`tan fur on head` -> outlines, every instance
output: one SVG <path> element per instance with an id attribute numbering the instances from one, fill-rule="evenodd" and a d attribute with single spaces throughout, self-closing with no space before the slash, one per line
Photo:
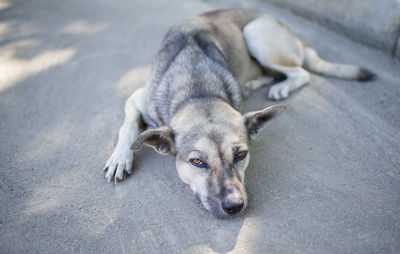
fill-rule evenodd
<path id="1" fill-rule="evenodd" d="M 273 106 L 260 111 L 252 112 L 242 115 L 225 103 L 217 101 L 208 102 L 207 110 L 196 104 L 189 105 L 174 118 L 172 124 L 176 132 L 175 143 L 177 152 L 176 165 L 178 174 L 182 181 L 189 185 L 195 194 L 200 198 L 206 209 L 216 216 L 221 217 L 228 215 L 221 206 L 226 199 L 233 203 L 243 202 L 243 210 L 247 205 L 247 195 L 244 182 L 246 169 L 249 165 L 250 155 L 248 149 L 249 137 L 253 137 L 260 130 L 265 127 L 265 123 L 279 115 L 287 107 L 283 105 Z M 200 168 L 191 164 L 190 160 L 196 158 L 206 163 L 207 168 Z M 246 156 L 243 160 L 235 161 L 235 156 L 240 151 L 245 151 Z"/>

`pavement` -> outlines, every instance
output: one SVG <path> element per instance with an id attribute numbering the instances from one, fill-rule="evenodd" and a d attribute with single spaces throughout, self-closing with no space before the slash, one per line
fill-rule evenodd
<path id="1" fill-rule="evenodd" d="M 400 253 L 400 63 L 382 52 L 357 43 L 307 20 L 262 1 L 193 1 L 171 1 L 91 0 L 72 1 L 30 0 L 0 1 L 0 253 L 292 253 Z M 283 102 L 288 105 L 287 111 L 270 125 L 251 146 L 252 157 L 246 176 L 250 207 L 242 214 L 232 219 L 222 220 L 212 217 L 192 194 L 190 189 L 178 179 L 173 157 L 162 157 L 148 148 L 138 153 L 133 175 L 120 184 L 107 183 L 102 174 L 102 167 L 113 149 L 113 140 L 122 122 L 124 100 L 136 89 L 144 84 L 149 74 L 151 62 L 168 27 L 178 21 L 202 12 L 225 7 L 250 7 L 267 11 L 288 24 L 302 40 L 311 45 L 327 60 L 357 64 L 374 71 L 378 76 L 374 82 L 361 83 L 313 75 L 310 84 L 296 92 Z M 267 89 L 262 89 L 245 102 L 245 111 L 261 109 L 275 103 L 266 99 Z"/>
<path id="2" fill-rule="evenodd" d="M 329 0 L 264 0 L 272 2 L 281 7 L 286 8 L 297 14 L 320 24 L 338 33 L 343 34 L 356 41 L 384 51 L 391 56 L 396 57 L 400 60 L 400 0 L 382 0 L 378 1 L 374 0 L 337 0 L 333 1 Z"/>

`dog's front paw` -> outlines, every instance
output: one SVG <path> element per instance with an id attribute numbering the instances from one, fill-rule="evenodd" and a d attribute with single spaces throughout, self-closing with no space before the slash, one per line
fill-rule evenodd
<path id="1" fill-rule="evenodd" d="M 126 179 L 126 176 L 132 173 L 132 167 L 134 156 L 134 154 L 132 150 L 128 149 L 115 149 L 113 153 L 106 163 L 105 168 L 104 166 L 105 178 L 109 181 L 110 181 L 114 179 L 115 183 Z"/>
<path id="2" fill-rule="evenodd" d="M 286 84 L 277 84 L 270 87 L 268 97 L 273 100 L 281 100 L 287 98 L 289 94 L 289 86 Z"/>

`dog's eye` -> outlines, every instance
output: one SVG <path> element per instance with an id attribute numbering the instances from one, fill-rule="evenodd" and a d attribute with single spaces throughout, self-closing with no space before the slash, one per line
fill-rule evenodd
<path id="1" fill-rule="evenodd" d="M 207 167 L 207 164 L 200 160 L 201 159 L 194 158 L 196 159 L 191 159 L 190 162 L 191 164 L 197 167 L 199 167 L 203 168 Z"/>
<path id="2" fill-rule="evenodd" d="M 247 153 L 247 151 L 240 151 L 235 155 L 234 162 L 237 162 L 242 160 L 246 157 Z"/>

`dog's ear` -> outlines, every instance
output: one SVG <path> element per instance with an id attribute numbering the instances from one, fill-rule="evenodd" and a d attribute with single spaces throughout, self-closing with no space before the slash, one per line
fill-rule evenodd
<path id="1" fill-rule="evenodd" d="M 142 144 L 146 145 L 151 147 L 159 153 L 165 155 L 176 155 L 176 152 L 174 140 L 174 134 L 173 129 L 167 126 L 163 126 L 155 129 L 150 129 L 143 132 L 139 135 L 131 146 L 131 150 L 139 150 Z"/>
<path id="2" fill-rule="evenodd" d="M 258 132 L 264 128 L 267 122 L 274 118 L 280 114 L 286 109 L 286 105 L 275 105 L 265 108 L 264 110 L 251 112 L 245 114 L 244 117 L 244 123 L 248 133 L 250 139 L 253 139 L 257 136 Z"/>

